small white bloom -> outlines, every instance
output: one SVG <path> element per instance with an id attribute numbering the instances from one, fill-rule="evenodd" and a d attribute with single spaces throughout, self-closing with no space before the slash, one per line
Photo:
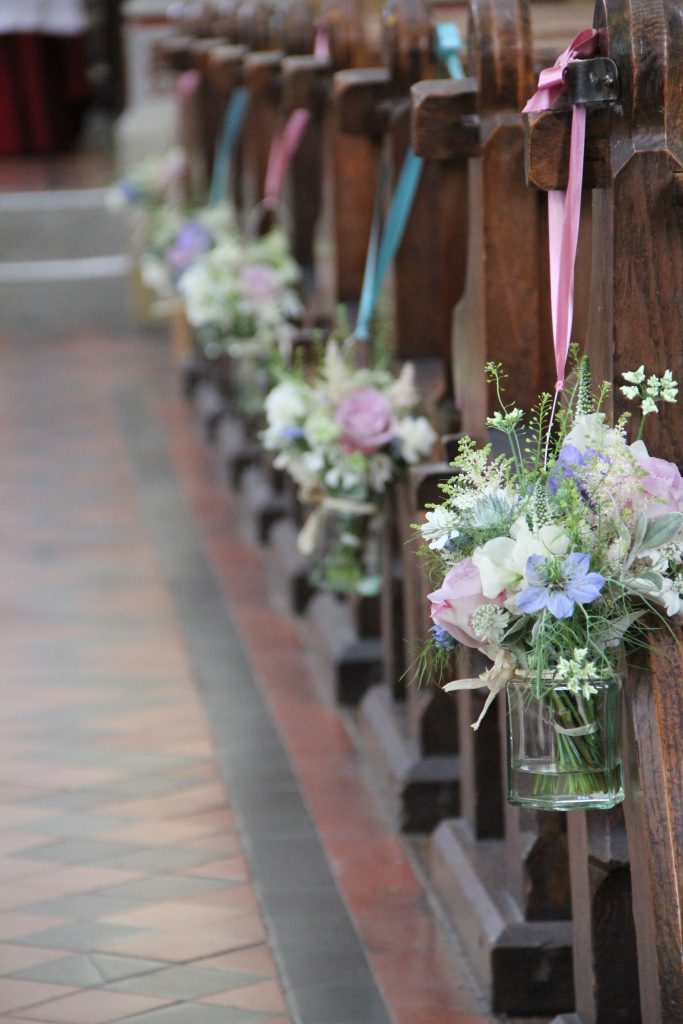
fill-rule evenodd
<path id="1" fill-rule="evenodd" d="M 635 371 L 624 372 L 622 375 L 624 379 L 628 382 L 636 385 L 642 383 L 645 379 L 645 372 L 644 365 L 642 365 Z"/>
<path id="2" fill-rule="evenodd" d="M 307 409 L 303 390 L 298 384 L 285 380 L 275 386 L 267 395 L 264 403 L 267 420 L 270 428 L 277 430 L 294 425 L 306 416 Z"/>
<path id="3" fill-rule="evenodd" d="M 621 392 L 627 399 L 632 400 L 636 399 L 639 395 L 639 388 L 634 385 L 625 385 L 620 388 Z"/>
<path id="4" fill-rule="evenodd" d="M 425 517 L 426 521 L 419 527 L 422 536 L 432 550 L 443 550 L 449 542 L 459 536 L 458 521 L 458 515 L 443 506 L 439 506 L 434 509 L 427 511 Z"/>
<path id="5" fill-rule="evenodd" d="M 655 401 L 650 397 L 646 397 L 642 403 L 642 409 L 643 415 L 647 415 L 653 413 L 658 413 L 658 407 Z"/>
<path id="6" fill-rule="evenodd" d="M 397 421 L 396 432 L 396 438 L 400 441 L 402 458 L 408 463 L 413 465 L 430 454 L 438 436 L 425 416 L 405 417 Z"/>
<path id="7" fill-rule="evenodd" d="M 510 624 L 511 615 L 506 609 L 498 605 L 490 603 L 484 603 L 475 608 L 471 616 L 471 624 L 476 635 L 482 639 L 485 643 L 500 644 Z"/>

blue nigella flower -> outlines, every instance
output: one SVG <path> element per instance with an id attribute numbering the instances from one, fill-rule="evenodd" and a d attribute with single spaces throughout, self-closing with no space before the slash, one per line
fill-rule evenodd
<path id="1" fill-rule="evenodd" d="M 455 638 L 443 628 L 437 625 L 433 625 L 430 629 L 429 632 L 437 645 L 447 650 L 454 650 L 457 644 Z"/>
<path id="2" fill-rule="evenodd" d="M 124 197 L 129 203 L 133 203 L 141 201 L 143 197 L 142 191 L 130 181 L 128 179 L 124 179 L 119 182 L 119 188 Z"/>
<path id="3" fill-rule="evenodd" d="M 587 449 L 584 453 L 571 444 L 565 444 L 561 449 L 548 481 L 548 488 L 551 494 L 556 494 L 562 481 L 566 479 L 573 479 L 578 481 L 581 475 L 581 471 L 594 465 L 596 460 L 602 460 L 609 464 L 610 461 L 608 457 L 594 449 Z"/>
<path id="4" fill-rule="evenodd" d="M 576 604 L 586 604 L 595 600 L 600 594 L 605 583 L 605 579 L 600 573 L 590 572 L 590 554 L 577 552 L 561 558 L 550 558 L 540 555 L 532 555 L 526 560 L 525 577 L 531 585 L 517 596 L 517 606 L 522 612 L 531 613 L 547 608 L 556 618 L 567 618 L 571 616 Z"/>
<path id="5" fill-rule="evenodd" d="M 302 427 L 294 426 L 285 426 L 280 429 L 280 433 L 282 437 L 288 440 L 298 440 L 304 437 L 304 431 Z"/>

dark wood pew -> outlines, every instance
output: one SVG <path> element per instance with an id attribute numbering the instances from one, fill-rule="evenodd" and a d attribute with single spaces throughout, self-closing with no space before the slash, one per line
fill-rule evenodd
<path id="1" fill-rule="evenodd" d="M 679 4 L 674 0 L 654 0 L 646 5 L 629 0 L 598 0 L 595 11 L 600 55 L 616 61 L 620 96 L 615 103 L 589 105 L 585 185 L 592 191 L 594 264 L 587 349 L 596 375 L 615 382 L 615 414 L 622 412 L 621 373 L 643 363 L 655 373 L 669 367 L 678 380 L 683 372 L 680 298 L 683 288 L 683 219 L 679 186 L 683 178 L 683 108 L 681 103 L 683 39 Z M 671 638 L 628 679 L 625 723 L 627 799 L 610 813 L 575 812 L 569 818 L 569 851 L 571 867 L 576 1011 L 557 1018 L 556 1024 L 673 1024 L 683 1019 L 682 842 L 683 781 L 680 768 L 683 718 L 680 684 L 682 665 L 680 640 Z M 527 162 L 530 183 L 541 189 L 561 188 L 566 183 L 569 136 L 568 111 L 529 115 Z M 682 463 L 681 414 L 675 405 L 649 419 L 645 438 L 651 453 Z M 643 259 L 643 239 L 647 239 L 647 259 Z"/>
<path id="2" fill-rule="evenodd" d="M 668 736 L 672 721 L 681 722 L 675 678 L 681 655 L 675 645 L 663 659 L 629 682 L 633 699 L 629 724 L 632 789 L 626 804 L 626 828 L 621 810 L 568 815 L 576 1013 L 563 1013 L 557 1022 L 675 1021 L 681 1013 L 680 870 L 676 871 L 676 808 L 680 799 L 680 772 L 667 776 L 663 765 L 676 744 L 660 744 L 660 718 L 666 714 Z M 639 116 L 647 120 L 658 101 L 645 108 L 643 91 L 637 114 L 627 85 L 625 116 L 598 107 L 590 113 L 591 132 L 587 149 L 587 185 L 599 188 L 593 195 L 594 271 L 589 345 L 597 372 L 617 382 L 621 370 L 641 362 L 651 347 L 660 362 L 680 373 L 680 346 L 670 341 L 680 320 L 680 218 L 676 218 L 672 191 L 681 156 L 680 111 L 667 121 L 668 131 L 639 133 Z M 480 805 L 491 780 L 469 780 L 463 766 L 463 820 L 442 824 L 432 841 L 435 884 L 451 910 L 481 979 L 488 985 L 494 1010 L 515 1013 L 545 1012 L 569 997 L 561 919 L 566 902 L 561 865 L 565 840 L 554 816 L 523 813 L 506 808 L 502 842 L 476 840 L 476 828 L 466 807 Z M 631 67 L 632 39 L 638 39 L 638 50 L 648 55 L 648 77 L 652 72 L 654 54 L 665 50 L 666 4 L 648 15 L 637 5 L 607 2 L 598 5 L 597 22 L 608 38 L 602 52 L 621 60 L 620 82 L 645 81 L 644 63 Z M 567 114 L 555 113 L 530 116 L 529 176 L 541 188 L 558 188 L 566 184 Z M 634 263 L 634 204 L 650 237 L 662 238 L 660 259 L 649 266 L 648 292 L 657 296 L 656 331 L 646 317 L 642 297 L 628 282 Z M 680 457 L 670 415 L 659 449 L 668 458 Z M 556 976 L 552 990 L 522 983 L 535 975 Z M 673 697 L 674 703 L 658 714 L 652 681 L 661 680 L 662 706 Z M 668 72 L 669 97 L 680 93 L 680 79 Z M 665 900 L 658 899 L 655 888 L 665 880 L 670 886 Z M 472 748 L 487 748 L 481 732 L 469 740 Z M 500 908 L 512 906 L 522 915 L 506 919 Z M 668 50 L 672 56 L 680 44 L 671 33 Z M 501 750 L 506 714 L 500 702 Z M 660 112 L 667 109 L 667 89 L 662 89 Z M 648 820 L 642 809 L 649 803 L 654 817 Z M 462 717 L 471 722 L 472 707 Z M 653 800 L 645 796 L 651 782 Z"/>
<path id="3" fill-rule="evenodd" d="M 453 362 L 456 404 L 464 431 L 484 439 L 489 406 L 485 391 L 485 361 L 503 361 L 510 373 L 508 393 L 521 405 L 530 407 L 540 389 L 552 385 L 551 344 L 543 207 L 537 195 L 528 196 L 523 179 L 524 137 L 520 109 L 536 85 L 529 5 L 515 0 L 472 0 L 470 7 L 468 70 L 472 78 L 465 82 L 423 82 L 413 87 L 414 135 L 417 150 L 431 160 L 460 164 L 467 176 L 468 235 L 466 285 L 454 315 Z M 570 901 L 564 817 L 518 811 L 502 800 L 505 722 L 492 716 L 475 736 L 470 727 L 484 700 L 477 691 L 456 695 L 449 714 L 457 744 L 460 818 L 441 823 L 431 844 L 434 880 L 440 895 L 459 927 L 481 982 L 487 987 L 497 1012 L 543 1014 L 572 1004 Z M 471 676 L 484 666 L 462 657 L 457 674 Z M 433 712 L 429 702 L 444 701 L 444 695 L 437 690 L 421 697 L 425 715 Z M 416 592 L 423 601 L 427 588 L 424 579 Z M 406 621 L 418 613 L 406 610 Z"/>
<path id="4" fill-rule="evenodd" d="M 409 87 L 416 77 L 432 73 L 434 63 L 429 16 L 421 4 L 404 3 L 388 6 L 382 14 L 383 66 L 379 68 L 352 68 L 335 74 L 327 145 L 333 199 L 330 219 L 335 251 L 334 286 L 336 297 L 350 308 L 352 323 L 360 294 L 375 199 L 374 194 L 382 146 L 388 147 L 392 177 L 395 182 L 409 142 Z M 415 337 L 419 321 L 423 347 L 421 351 L 426 392 L 444 391 L 438 384 L 448 352 L 448 321 L 458 285 L 448 278 L 441 288 L 424 289 L 418 279 L 431 245 L 455 251 L 460 210 L 448 187 L 449 175 L 434 174 L 427 172 L 418 189 L 416 200 L 393 271 L 394 287 L 392 345 L 398 361 L 418 353 Z M 321 686 L 329 696 L 344 703 L 356 703 L 370 684 L 379 682 L 383 674 L 380 626 L 383 599 L 348 599 L 342 602 L 327 594 L 318 594 L 307 607 L 308 636 L 316 645 Z M 397 654 L 403 641 L 393 632 L 391 642 Z M 399 595 L 392 580 L 390 603 Z M 390 565 L 395 566 L 395 550 L 387 553 Z M 346 637 L 343 646 L 334 640 L 339 635 Z M 393 514 L 395 504 L 391 498 L 387 503 Z M 363 652 L 359 664 L 355 663 L 357 651 Z M 400 551 L 400 542 L 394 530 L 395 543 Z"/>

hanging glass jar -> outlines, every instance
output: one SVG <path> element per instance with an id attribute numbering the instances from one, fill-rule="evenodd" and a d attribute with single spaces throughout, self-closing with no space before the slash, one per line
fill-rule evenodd
<path id="1" fill-rule="evenodd" d="M 619 674 L 589 680 L 578 690 L 554 679 L 552 673 L 544 673 L 543 678 L 517 677 L 507 683 L 508 751 L 508 799 L 512 804 L 543 810 L 610 809 L 623 800 L 621 736 L 622 680 Z"/>
<path id="2" fill-rule="evenodd" d="M 376 503 L 347 498 L 325 497 L 311 515 L 315 525 L 315 538 L 312 546 L 310 578 L 315 587 L 340 593 L 353 593 L 363 596 L 375 596 L 380 592 L 382 580 L 382 536 L 384 518 L 380 507 Z"/>

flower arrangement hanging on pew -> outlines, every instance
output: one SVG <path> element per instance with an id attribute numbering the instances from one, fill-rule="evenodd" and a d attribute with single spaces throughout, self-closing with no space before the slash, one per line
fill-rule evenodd
<path id="1" fill-rule="evenodd" d="M 178 288 L 184 300 L 188 320 L 194 329 L 197 344 L 208 359 L 229 358 L 235 401 L 244 415 L 255 416 L 262 414 L 264 398 L 273 381 L 270 363 L 279 356 L 290 352 L 297 322 L 304 311 L 299 292 L 300 269 L 291 255 L 286 234 L 278 227 L 253 240 L 236 234 L 199 257 L 179 279 Z"/>
<path id="2" fill-rule="evenodd" d="M 194 211 L 184 212 L 176 206 L 169 204 L 161 206 L 151 214 L 149 235 L 145 249 L 140 258 L 140 270 L 143 281 L 160 300 L 169 300 L 178 296 L 178 284 L 181 277 L 199 259 L 218 245 L 237 241 L 237 228 L 233 208 L 227 204 L 201 207 Z"/>
<path id="3" fill-rule="evenodd" d="M 634 444 L 627 441 L 628 412 L 612 427 L 601 408 L 611 388 L 605 382 L 594 399 L 588 362 L 585 357 L 579 361 L 576 384 L 555 416 L 551 395 L 543 394 L 526 424 L 524 412 L 504 404 L 502 367 L 488 364 L 489 381 L 497 388 L 501 409 L 488 419 L 488 427 L 505 435 L 507 453 L 494 457 L 490 444 L 479 449 L 469 437 L 461 440 L 453 477 L 443 485 L 445 500 L 427 511 L 421 532 L 438 587 L 429 596 L 433 623 L 426 656 L 444 657 L 458 645 L 476 649 L 493 661 L 493 667 L 475 679 L 457 680 L 445 686 L 446 691 L 488 686 L 490 691 L 476 729 L 498 690 L 507 689 L 509 740 L 509 797 L 513 803 L 541 808 L 611 807 L 623 798 L 618 718 L 624 661 L 636 648 L 648 647 L 651 628 L 668 628 L 680 610 L 683 587 L 683 480 L 677 466 L 649 455 L 642 438 L 643 422 L 663 404 L 676 401 L 678 387 L 670 372 L 647 376 L 644 367 L 624 375 L 623 395 L 640 403 L 640 427 Z"/>
<path id="4" fill-rule="evenodd" d="M 106 202 L 110 209 L 124 209 L 134 214 L 149 215 L 167 204 L 181 210 L 188 200 L 188 166 L 185 151 L 180 147 L 175 147 L 161 156 L 147 156 L 134 166 L 113 186 L 107 191 Z"/>
<path id="5" fill-rule="evenodd" d="M 381 366 L 357 368 L 351 354 L 332 339 L 311 371 L 296 363 L 281 371 L 280 380 L 265 400 L 267 426 L 262 436 L 264 447 L 275 455 L 274 466 L 287 472 L 299 487 L 301 501 L 314 508 L 299 537 L 299 549 L 312 557 L 312 578 L 316 585 L 339 592 L 378 593 L 380 584 L 381 497 L 402 469 L 430 455 L 437 437 L 427 419 L 416 411 L 419 403 L 412 364 L 404 365 L 398 377 Z"/>

